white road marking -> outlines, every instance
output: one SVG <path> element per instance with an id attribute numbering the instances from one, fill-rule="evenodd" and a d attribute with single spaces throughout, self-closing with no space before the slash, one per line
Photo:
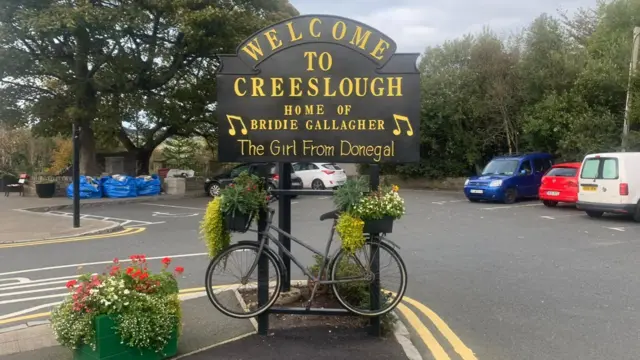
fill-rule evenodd
<path id="1" fill-rule="evenodd" d="M 41 296 L 24 298 L 15 299 L 0 301 L 0 305 L 23 302 L 39 300 L 45 299 L 54 298 L 64 297 L 68 295 L 68 293 L 64 293 L 60 294 L 57 294 Z"/>
<path id="2" fill-rule="evenodd" d="M 141 205 L 156 206 L 163 207 L 176 208 L 183 209 L 202 210 L 206 210 L 206 208 L 188 207 L 186 206 L 180 206 L 163 204 L 145 203 L 138 203 Z"/>
<path id="3" fill-rule="evenodd" d="M 14 292 L 4 293 L 0 293 L 0 297 L 6 297 L 11 296 L 28 294 L 35 293 L 47 292 L 55 290 L 64 290 L 67 288 L 64 286 L 60 287 L 56 287 L 40 289 L 31 290 Z"/>
<path id="4" fill-rule="evenodd" d="M 517 208 L 526 207 L 541 206 L 544 204 L 526 204 L 524 205 L 514 205 L 502 206 L 488 207 L 484 208 L 480 208 L 480 210 L 497 210 L 504 209 Z"/>
<path id="5" fill-rule="evenodd" d="M 0 279 L 0 282 L 7 281 L 14 281 L 13 283 L 3 284 L 0 285 L 0 287 L 7 286 L 9 286 L 26 282 L 30 282 L 28 278 L 7 278 L 5 279 Z"/>
<path id="6" fill-rule="evenodd" d="M 176 214 L 160 212 L 153 212 L 152 215 L 154 217 L 167 217 L 180 218 L 193 217 L 199 215 L 198 213 L 184 214 Z"/>
<path id="7" fill-rule="evenodd" d="M 613 230 L 621 232 L 625 232 L 625 228 L 623 227 L 604 227 L 611 230 Z"/>
<path id="8" fill-rule="evenodd" d="M 329 196 L 325 196 L 323 197 L 318 197 L 319 200 L 323 200 L 331 198 Z"/>
<path id="9" fill-rule="evenodd" d="M 11 313 L 5 314 L 0 316 L 0 320 L 2 320 L 22 315 L 41 309 L 55 306 L 60 304 L 63 302 L 59 301 L 61 302 L 56 302 L 39 305 L 25 309 L 21 310 Z"/>
<path id="10" fill-rule="evenodd" d="M 296 204 L 300 202 L 297 201 L 292 201 L 291 204 Z"/>
<path id="11" fill-rule="evenodd" d="M 540 216 L 540 217 L 546 219 L 553 220 L 556 218 L 549 216 Z"/>
<path id="12" fill-rule="evenodd" d="M 165 221 L 155 222 L 144 221 L 140 220 L 126 219 L 114 217 L 101 216 L 97 215 L 86 214 L 80 217 L 86 219 L 90 219 L 108 221 L 114 221 L 119 223 L 123 226 L 126 225 L 130 227 L 135 227 L 166 223 Z M 52 211 L 47 213 L 54 215 L 70 217 L 74 215 L 68 212 Z"/>
<path id="13" fill-rule="evenodd" d="M 439 201 L 437 202 L 432 202 L 432 204 L 443 205 L 445 205 L 443 204 L 447 201 Z"/>
<path id="14" fill-rule="evenodd" d="M 69 268 L 75 268 L 95 265 L 110 264 L 114 261 L 110 260 L 108 261 L 104 261 L 74 264 L 54 266 L 40 268 L 36 268 L 0 273 L 0 276 L 12 275 L 33 272 L 62 269 Z M 181 258 L 203 256 L 207 256 L 209 253 L 193 253 L 191 254 L 167 255 L 152 257 L 147 257 L 147 260 L 151 260 L 162 259 L 165 257 L 174 258 Z M 125 262 L 130 262 L 130 259 L 126 258 L 118 260 L 122 263 Z"/>

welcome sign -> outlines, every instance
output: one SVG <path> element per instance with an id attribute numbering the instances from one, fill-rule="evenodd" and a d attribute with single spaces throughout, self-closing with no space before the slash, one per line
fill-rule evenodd
<path id="1" fill-rule="evenodd" d="M 290 19 L 261 30 L 240 44 L 235 55 L 221 55 L 222 67 L 217 76 L 218 97 L 217 110 L 219 125 L 219 160 L 231 162 L 256 161 L 314 161 L 371 163 L 386 162 L 413 162 L 419 160 L 420 98 L 420 79 L 416 64 L 419 54 L 397 54 L 395 42 L 380 32 L 364 24 L 345 18 L 322 15 L 307 15 Z"/>

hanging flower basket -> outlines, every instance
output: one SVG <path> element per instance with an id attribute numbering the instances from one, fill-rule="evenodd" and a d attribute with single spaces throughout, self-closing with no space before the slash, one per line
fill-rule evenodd
<path id="1" fill-rule="evenodd" d="M 245 233 L 250 226 L 253 216 L 249 214 L 239 213 L 233 214 L 227 214 L 225 217 L 225 222 L 228 230 L 234 232 Z"/>
<path id="2" fill-rule="evenodd" d="M 363 233 L 368 234 L 374 234 L 385 233 L 387 234 L 392 233 L 394 220 L 393 216 L 385 216 L 381 219 L 371 220 L 364 220 L 364 224 Z"/>

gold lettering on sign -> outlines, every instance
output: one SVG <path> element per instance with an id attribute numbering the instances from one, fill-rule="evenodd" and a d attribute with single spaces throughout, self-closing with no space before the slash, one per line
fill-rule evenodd
<path id="1" fill-rule="evenodd" d="M 324 37 L 320 28 L 324 21 L 319 18 L 314 17 L 287 22 L 283 25 L 270 28 L 252 39 L 242 46 L 241 50 L 256 62 L 263 60 L 269 53 L 265 54 L 265 48 L 273 52 L 293 44 L 307 40 L 318 39 Z M 326 25 L 331 34 L 324 35 L 327 39 L 365 52 L 370 56 L 380 61 L 388 56 L 391 45 L 390 40 L 378 33 L 368 30 L 364 26 L 337 19 L 329 19 L 332 23 Z"/>
<path id="2" fill-rule="evenodd" d="M 251 77 L 251 84 L 250 88 L 246 88 L 249 79 L 241 77 L 236 79 L 234 85 L 234 91 L 237 96 L 241 97 L 245 96 L 258 97 L 280 97 L 284 96 L 291 97 L 298 97 L 305 96 L 314 97 L 318 96 L 329 97 L 350 97 L 354 95 L 360 97 L 371 95 L 375 97 L 389 96 L 390 97 L 403 97 L 403 77 L 395 77 L 376 77 L 372 78 L 364 77 L 347 78 L 338 79 L 331 77 L 313 77 L 305 80 L 299 77 L 283 78 L 270 78 L 271 89 L 265 88 L 265 79 L 257 77 Z M 288 87 L 284 86 L 285 81 L 289 83 Z"/>

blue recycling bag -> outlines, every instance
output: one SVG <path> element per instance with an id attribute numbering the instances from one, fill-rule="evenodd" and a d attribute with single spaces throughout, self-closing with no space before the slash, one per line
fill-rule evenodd
<path id="1" fill-rule="evenodd" d="M 105 176 L 100 179 L 101 184 L 103 193 L 105 197 L 114 198 L 124 198 L 137 197 L 136 181 L 133 177 L 122 175 L 115 175 L 111 176 Z"/>
<path id="2" fill-rule="evenodd" d="M 137 192 L 138 196 L 152 196 L 159 195 L 161 191 L 161 182 L 159 178 L 156 174 L 149 176 L 140 176 L 135 179 L 136 183 Z"/>
<path id="3" fill-rule="evenodd" d="M 84 176 L 80 176 L 79 180 L 80 190 L 80 199 L 87 199 L 102 198 L 102 189 L 99 182 L 91 177 Z M 73 182 L 66 188 L 67 197 L 73 200 Z"/>

